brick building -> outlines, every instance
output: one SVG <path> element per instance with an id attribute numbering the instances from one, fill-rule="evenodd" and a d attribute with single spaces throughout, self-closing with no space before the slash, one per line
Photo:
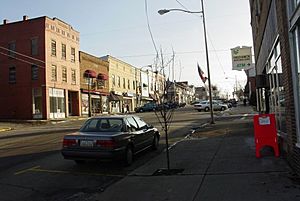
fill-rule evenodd
<path id="1" fill-rule="evenodd" d="M 292 43 L 289 39 L 290 21 L 287 16 L 292 16 L 291 13 L 295 11 L 295 4 L 300 1 L 292 0 L 293 1 L 260 0 L 250 0 L 251 20 L 256 66 L 256 86 L 258 109 L 261 113 L 275 113 L 276 117 L 276 123 L 281 149 L 286 155 L 291 167 L 295 169 L 298 174 L 300 174 L 300 157 L 299 144 L 300 140 L 299 127 L 299 80 L 298 74 L 295 66 L 297 59 L 292 57 L 294 51 L 299 52 L 299 48 L 293 48 Z M 294 10 L 291 12 L 289 3 L 294 5 Z M 295 38 L 299 37 L 298 33 L 295 33 Z"/>
<path id="2" fill-rule="evenodd" d="M 68 24 L 56 18 L 51 19 L 45 16 L 33 19 L 23 16 L 23 21 L 11 22 L 4 20 L 2 25 L 0 25 L 0 97 L 0 118 L 11 119 L 46 119 L 65 118 L 69 116 L 80 116 L 80 100 L 79 95 L 80 91 L 79 78 L 79 57 L 78 53 L 79 47 L 79 33 Z"/>
<path id="3" fill-rule="evenodd" d="M 81 109 L 82 115 L 95 115 L 103 113 L 108 113 L 109 111 L 108 99 L 109 95 L 109 73 L 108 71 L 109 63 L 97 57 L 88 54 L 84 52 L 80 51 L 79 56 L 80 54 L 80 78 L 81 100 Z"/>

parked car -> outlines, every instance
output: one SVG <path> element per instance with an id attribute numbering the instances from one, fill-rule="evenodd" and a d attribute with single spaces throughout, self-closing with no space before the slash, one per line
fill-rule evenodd
<path id="1" fill-rule="evenodd" d="M 72 160 L 79 164 L 83 163 L 87 160 L 122 159 L 126 165 L 130 165 L 133 161 L 133 156 L 137 153 L 151 147 L 155 150 L 158 148 L 160 136 L 159 130 L 143 121 L 140 117 L 133 115 L 116 116 L 110 115 L 112 116 L 93 117 L 87 120 L 77 133 L 65 135 L 63 139 L 63 146 L 61 152 L 64 158 Z"/>
<path id="2" fill-rule="evenodd" d="M 194 105 L 194 109 L 195 109 L 200 112 L 203 111 L 205 111 L 206 112 L 210 110 L 210 102 L 208 101 L 203 101 L 199 103 Z M 228 107 L 227 105 L 222 103 L 218 101 L 213 100 L 212 103 L 213 109 L 215 110 L 219 110 L 223 111 L 229 108 Z"/>
<path id="3" fill-rule="evenodd" d="M 135 108 L 135 112 L 139 113 L 140 112 L 144 112 L 155 111 L 157 108 L 157 104 L 152 102 L 148 103 L 147 103 L 140 107 Z"/>

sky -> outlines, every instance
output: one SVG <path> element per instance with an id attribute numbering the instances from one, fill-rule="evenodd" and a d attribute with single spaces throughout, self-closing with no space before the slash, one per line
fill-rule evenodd
<path id="1" fill-rule="evenodd" d="M 174 52 L 175 58 L 174 62 L 175 76 L 175 81 L 185 81 L 194 86 L 204 86 L 197 72 L 197 62 L 207 76 L 207 68 L 205 52 L 204 35 L 202 18 L 200 14 L 192 14 L 181 12 L 171 12 L 160 16 L 157 11 L 161 9 L 179 8 L 194 11 L 201 11 L 201 0 L 90 0 L 81 1 L 67 0 L 29 0 L 25 1 L 15 0 L 1 0 L 0 15 L 1 21 L 6 18 L 11 22 L 22 20 L 22 16 L 26 15 L 32 18 L 43 16 L 56 17 L 71 25 L 76 30 L 80 32 L 80 50 L 98 57 L 110 55 L 126 62 L 138 68 L 153 64 L 156 56 L 156 49 L 163 54 L 166 61 L 170 60 Z M 250 22 L 249 0 L 204 0 L 204 7 L 207 31 L 211 82 L 224 94 L 232 92 L 236 84 L 245 85 L 246 77 L 244 71 L 232 71 L 231 54 L 230 49 L 239 46 L 253 46 Z M 150 31 L 153 37 L 151 41 Z"/>

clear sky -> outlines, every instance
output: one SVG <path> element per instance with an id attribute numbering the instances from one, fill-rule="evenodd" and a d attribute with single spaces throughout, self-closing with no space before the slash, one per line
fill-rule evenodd
<path id="1" fill-rule="evenodd" d="M 27 15 L 31 18 L 43 16 L 56 17 L 70 24 L 76 30 L 80 32 L 80 49 L 95 56 L 111 55 L 137 67 L 145 66 L 153 63 L 156 53 L 148 29 L 145 5 L 145 0 L 87 0 L 83 1 L 65 0 L 28 0 L 24 1 L 16 0 L 1 0 L 0 12 L 1 20 L 7 19 L 11 22 L 22 20 L 22 15 Z M 157 49 L 163 49 L 166 59 L 171 57 L 173 49 L 175 53 L 175 81 L 186 81 L 196 86 L 203 86 L 197 71 L 197 61 L 207 75 L 202 17 L 200 15 L 174 12 L 160 16 L 157 11 L 164 8 L 184 8 L 194 11 L 201 11 L 201 0 L 147 0 L 147 8 L 149 19 L 149 23 Z M 245 72 L 231 71 L 231 54 L 230 49 L 239 46 L 252 46 L 252 38 L 250 22 L 249 0 L 204 0 L 205 13 L 208 38 L 211 78 L 212 84 L 216 85 L 223 91 L 232 92 L 236 81 L 240 84 L 244 84 L 246 79 Z"/>

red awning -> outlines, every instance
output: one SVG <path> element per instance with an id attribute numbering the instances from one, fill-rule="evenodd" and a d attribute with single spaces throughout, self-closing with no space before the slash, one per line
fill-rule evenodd
<path id="1" fill-rule="evenodd" d="M 96 72 L 92 70 L 87 70 L 84 72 L 84 76 L 90 78 L 96 78 L 97 76 Z"/>
<path id="2" fill-rule="evenodd" d="M 99 73 L 97 77 L 97 79 L 102 80 L 108 80 L 108 75 L 100 73 Z"/>

